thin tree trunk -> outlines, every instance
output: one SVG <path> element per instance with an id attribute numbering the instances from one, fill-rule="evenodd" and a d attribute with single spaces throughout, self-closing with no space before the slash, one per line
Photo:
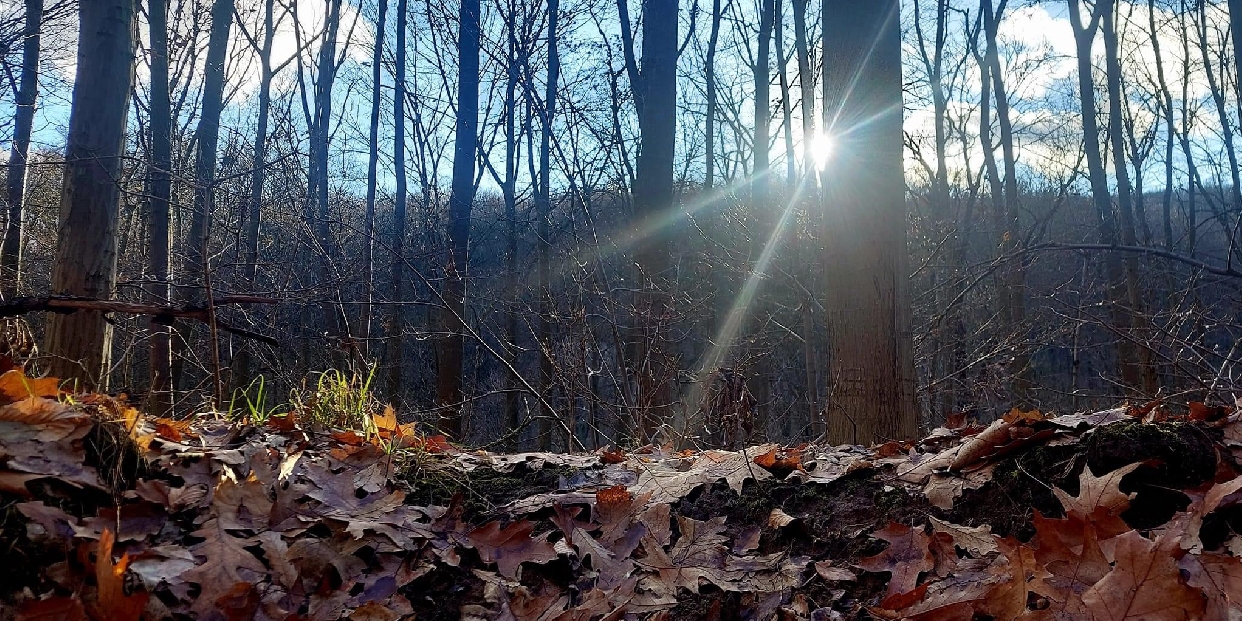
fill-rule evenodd
<path id="1" fill-rule="evenodd" d="M 440 430 L 454 439 L 462 439 L 462 370 L 464 344 L 465 280 L 468 263 L 470 220 L 475 188 L 474 177 L 478 135 L 480 18 L 479 13 L 479 0 L 461 0 L 459 16 L 459 66 L 454 156 L 449 207 L 449 255 L 446 262 L 442 295 L 445 307 L 441 312 L 441 326 L 446 335 L 441 339 L 437 372 L 437 405 L 444 408 L 440 421 Z"/>
<path id="2" fill-rule="evenodd" d="M 389 400 L 396 407 L 400 407 L 402 394 L 403 344 L 404 329 L 403 308 L 407 286 L 405 275 L 405 247 L 408 191 L 406 170 L 405 151 L 406 40 L 408 0 L 398 0 L 396 22 L 396 45 L 394 81 L 394 141 L 393 146 L 395 183 L 396 187 L 393 228 L 391 243 L 392 255 L 390 267 L 392 281 L 390 287 L 394 302 L 388 330 L 387 361 L 389 366 L 388 389 Z"/>
<path id="3" fill-rule="evenodd" d="M 823 264 L 827 285 L 826 305 L 832 340 L 831 401 L 828 413 L 829 441 L 867 444 L 878 441 L 913 438 L 918 431 L 912 347 L 906 237 L 907 218 L 903 161 L 901 37 L 898 0 L 836 0 L 825 4 L 824 59 L 829 59 L 825 87 L 825 116 L 833 121 L 825 129 L 844 142 L 825 175 L 824 209 L 828 236 Z"/>
<path id="4" fill-rule="evenodd" d="M 506 311 L 506 334 L 509 345 L 509 362 L 516 368 L 520 348 L 518 344 L 518 306 L 520 302 L 518 264 L 518 245 L 516 200 L 517 158 L 516 122 L 517 109 L 516 92 L 520 74 L 521 61 L 516 33 L 518 0 L 508 0 L 508 18 L 505 25 L 507 37 L 507 78 L 505 90 L 505 174 L 502 190 L 505 206 L 507 243 L 506 264 L 507 283 L 511 298 Z M 515 432 L 520 426 L 520 407 L 519 378 L 510 372 L 506 380 L 505 410 L 506 414 L 506 432 Z M 519 439 L 515 436 L 508 447 L 512 450 L 517 450 Z"/>
<path id="5" fill-rule="evenodd" d="M 792 0 L 794 21 L 795 48 L 801 97 L 804 191 L 806 195 L 803 202 L 806 219 L 807 234 L 798 245 L 808 258 L 808 265 L 812 264 L 817 256 L 818 242 L 816 222 L 820 215 L 815 207 L 816 199 L 813 195 L 816 189 L 812 180 L 815 159 L 811 150 L 815 137 L 815 95 L 808 47 L 806 13 L 809 0 Z M 816 331 L 813 310 L 813 292 L 819 289 L 815 272 L 808 272 L 808 279 L 801 312 L 803 332 L 803 353 L 805 372 L 807 415 L 813 438 L 823 434 L 823 419 L 819 412 L 819 400 L 818 387 L 820 380 L 818 365 L 818 350 L 819 336 Z"/>
<path id="6" fill-rule="evenodd" d="M 538 322 L 540 347 L 540 389 L 544 396 L 544 403 L 552 403 L 553 369 L 553 344 L 550 318 L 555 309 L 552 299 L 551 266 L 551 198 L 550 193 L 551 137 L 555 112 L 556 93 L 560 66 L 557 38 L 557 28 L 559 13 L 559 0 L 548 0 L 548 67 L 541 135 L 538 190 L 536 200 L 539 239 L 538 243 L 539 261 L 538 271 L 540 306 Z M 551 450 L 551 417 L 561 415 L 541 407 L 542 414 L 545 418 L 541 421 L 539 442 L 542 450 Z M 574 439 L 571 435 L 565 438 L 566 450 L 574 450 Z M 570 405 L 565 403 L 564 412 L 572 412 Z M 572 431 L 573 426 L 563 426 Z"/>
<path id="7" fill-rule="evenodd" d="M 383 45 L 388 4 L 386 0 L 378 0 L 378 14 L 375 26 L 376 32 L 372 63 L 372 102 L 370 120 L 370 135 L 368 159 L 368 178 L 366 198 L 366 209 L 364 227 L 366 231 L 363 283 L 364 289 L 364 299 L 360 312 L 359 336 L 363 355 L 367 355 L 371 330 L 374 287 L 375 208 L 378 181 L 379 135 L 380 114 L 382 102 L 382 65 Z"/>
<path id="8" fill-rule="evenodd" d="M 151 161 L 148 174 L 150 191 L 148 220 L 150 243 L 148 254 L 148 268 L 155 285 L 156 303 L 172 304 L 170 264 L 171 245 L 170 210 L 172 154 L 172 125 L 169 90 L 167 7 L 165 0 L 149 0 L 148 6 L 151 48 L 150 93 Z M 150 396 L 147 407 L 154 416 L 167 416 L 172 409 L 175 399 L 172 382 L 171 343 L 171 326 L 166 321 L 150 321 Z"/>
<path id="9" fill-rule="evenodd" d="M 1154 0 L 1148 0 L 1148 4 L 1150 39 L 1155 62 L 1161 109 L 1166 121 L 1165 150 L 1165 181 L 1162 196 L 1162 218 L 1164 247 L 1170 252 L 1174 250 L 1174 241 L 1172 221 L 1172 204 L 1174 188 L 1174 168 L 1173 161 L 1175 145 L 1175 123 L 1173 101 L 1165 74 L 1159 38 L 1159 32 L 1155 19 L 1156 9 Z"/>
<path id="10" fill-rule="evenodd" d="M 1099 10 L 1092 12 L 1088 26 L 1083 24 L 1079 0 L 1069 0 L 1069 15 L 1076 42 L 1079 86 L 1085 151 L 1094 205 L 1100 219 L 1100 237 L 1103 244 L 1114 245 L 1120 244 L 1103 157 L 1099 140 L 1100 133 L 1097 118 L 1095 87 L 1092 77 L 1091 47 L 1102 16 Z M 1117 361 L 1122 383 L 1128 388 L 1138 388 L 1143 378 L 1136 347 L 1127 337 L 1133 328 L 1134 320 L 1127 306 L 1129 301 L 1125 270 L 1122 260 L 1116 253 L 1105 253 L 1104 262 L 1108 282 L 1109 312 L 1113 329 L 1123 336 L 1118 338 L 1116 348 Z"/>
<path id="11" fill-rule="evenodd" d="M 116 285 L 117 232 L 120 189 L 118 183 L 122 169 L 128 108 L 134 76 L 134 54 L 136 39 L 135 0 L 99 0 L 79 3 L 79 33 L 77 61 L 61 194 L 56 258 L 52 276 L 52 294 L 111 299 Z M 67 315 L 49 314 L 45 335 L 50 374 L 77 383 L 80 388 L 106 389 L 111 356 L 112 328 L 100 311 L 82 311 Z"/>
<path id="12" fill-rule="evenodd" d="M 1123 121 L 1123 94 L 1121 85 L 1122 73 L 1117 40 L 1115 0 L 1096 0 L 1102 3 L 1101 28 L 1105 48 L 1107 83 L 1109 102 L 1109 137 L 1113 151 L 1114 177 L 1117 188 L 1121 243 L 1128 246 L 1137 246 L 1134 197 L 1126 161 Z M 1123 334 L 1121 338 L 1134 338 L 1139 341 L 1137 362 L 1140 366 L 1141 382 L 1139 386 L 1147 397 L 1154 397 L 1158 388 L 1158 378 L 1155 371 L 1144 309 L 1144 297 L 1140 281 L 1137 256 L 1130 254 L 1123 261 L 1127 294 L 1134 335 Z"/>
<path id="13" fill-rule="evenodd" d="M 274 0 L 266 0 L 264 8 L 264 38 L 259 51 L 260 77 L 257 96 L 258 104 L 255 138 L 252 153 L 251 183 L 244 234 L 244 243 L 246 251 L 246 260 L 243 268 L 248 291 L 255 291 L 259 259 L 259 241 L 262 218 L 263 195 L 266 177 L 268 128 L 270 120 L 271 98 L 271 84 L 273 77 L 271 58 L 275 35 L 274 12 Z M 236 375 L 234 379 L 234 386 L 250 380 L 251 352 L 248 345 L 243 345 L 235 356 Z"/>
<path id="14" fill-rule="evenodd" d="M 755 284 L 745 312 L 749 314 L 750 358 L 755 367 L 750 380 L 751 392 L 757 402 L 755 427 L 765 431 L 770 413 L 770 356 L 763 352 L 761 333 L 766 319 L 767 305 L 763 303 L 765 277 L 760 273 L 768 268 L 762 260 L 766 246 L 775 243 L 777 218 L 770 203 L 770 122 L 771 116 L 770 85 L 771 45 L 774 26 L 775 0 L 762 0 L 760 4 L 758 53 L 752 71 L 754 90 L 753 166 L 750 207 L 755 216 L 750 242 L 751 278 Z"/>
<path id="15" fill-rule="evenodd" d="M 21 76 L 15 102 L 13 143 L 7 165 L 7 180 L 8 222 L 0 252 L 0 276 L 4 298 L 10 299 L 17 295 L 21 287 L 22 252 L 26 181 L 30 142 L 38 90 L 38 77 L 43 7 L 43 0 L 26 0 Z"/>
<path id="16" fill-rule="evenodd" d="M 705 124 L 705 174 L 704 189 L 710 191 L 715 185 L 715 149 L 716 117 L 718 113 L 718 97 L 716 79 L 716 59 L 722 13 L 721 0 L 712 0 L 712 10 L 710 31 L 705 69 L 706 75 L 706 96 L 707 102 Z"/>

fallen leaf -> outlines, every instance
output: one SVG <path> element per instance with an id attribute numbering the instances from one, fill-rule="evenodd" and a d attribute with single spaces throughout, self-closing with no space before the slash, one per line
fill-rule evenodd
<path id="1" fill-rule="evenodd" d="M 521 520 L 502 527 L 499 521 L 494 521 L 473 530 L 468 535 L 470 543 L 478 552 L 482 562 L 496 563 L 499 574 L 507 578 L 516 579 L 519 566 L 525 562 L 544 564 L 557 558 L 557 553 L 551 544 L 547 542 L 547 533 L 539 536 L 532 536 L 535 526 L 531 521 Z"/>
<path id="2" fill-rule="evenodd" d="M 855 565 L 864 570 L 877 573 L 888 572 L 891 576 L 886 592 L 886 599 L 913 591 L 916 587 L 919 575 L 934 569 L 934 560 L 929 550 L 930 538 L 920 529 L 897 523 L 891 523 L 888 527 L 871 535 L 891 544 L 878 554 L 862 559 Z"/>
<path id="3" fill-rule="evenodd" d="M 1201 618 L 1204 608 L 1203 593 L 1188 586 L 1182 580 L 1174 553 L 1178 544 L 1169 536 L 1153 542 L 1135 531 L 1130 531 L 1117 536 L 1112 570 L 1082 595 L 1082 602 L 1097 621 L 1178 621 Z"/>
<path id="4" fill-rule="evenodd" d="M 125 576 L 130 560 L 129 554 L 124 554 L 115 564 L 112 558 L 112 549 L 115 535 L 106 528 L 100 538 L 95 568 L 95 575 L 98 587 L 95 610 L 97 618 L 112 621 L 135 621 L 140 617 L 149 597 L 145 590 L 127 594 Z"/>

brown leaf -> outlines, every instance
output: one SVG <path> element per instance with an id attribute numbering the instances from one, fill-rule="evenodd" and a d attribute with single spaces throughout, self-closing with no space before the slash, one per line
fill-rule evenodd
<path id="1" fill-rule="evenodd" d="M 544 564 L 556 559 L 558 555 L 551 544 L 547 542 L 548 533 L 538 536 L 532 536 L 536 524 L 526 520 L 521 520 L 502 527 L 499 521 L 494 521 L 471 531 L 468 536 L 470 542 L 485 563 L 496 563 L 499 574 L 507 578 L 517 579 L 517 573 L 521 564 L 525 562 Z"/>
<path id="2" fill-rule="evenodd" d="M 1206 619 L 1228 619 L 1242 617 L 1242 560 L 1224 554 L 1208 552 L 1201 555 L 1189 554 L 1180 559 L 1178 566 L 1187 576 L 1187 583 L 1202 590 L 1207 597 Z"/>
<path id="3" fill-rule="evenodd" d="M 1133 494 L 1124 493 L 1119 490 L 1119 485 L 1122 478 L 1142 465 L 1142 461 L 1115 470 L 1100 477 L 1095 476 L 1089 468 L 1084 468 L 1079 481 L 1079 494 L 1071 498 L 1065 491 L 1058 488 L 1053 490 L 1068 515 L 1084 521 L 1092 521 L 1103 539 L 1130 529 L 1118 516 L 1128 508 Z"/>
<path id="4" fill-rule="evenodd" d="M 0 404 L 12 403 L 29 398 L 53 398 L 58 397 L 60 380 L 52 377 L 36 378 L 30 378 L 20 369 L 13 369 L 0 374 Z"/>
<path id="5" fill-rule="evenodd" d="M 252 618 L 260 603 L 259 594 L 254 585 L 244 582 L 236 582 L 228 591 L 216 598 L 215 602 L 218 610 L 229 621 L 244 621 Z"/>
<path id="6" fill-rule="evenodd" d="M 111 621 L 121 621 L 136 620 L 140 617 L 149 597 L 148 592 L 142 591 L 131 594 L 126 593 L 125 574 L 130 561 L 129 554 L 124 554 L 115 564 L 112 558 L 112 548 L 114 541 L 114 534 L 106 528 L 100 538 L 95 568 L 95 575 L 98 587 L 97 600 L 92 612 L 95 619 Z"/>
<path id="7" fill-rule="evenodd" d="M 922 530 L 898 523 L 892 523 L 884 529 L 871 535 L 891 544 L 881 553 L 860 560 L 855 566 L 870 572 L 889 572 L 891 576 L 886 593 L 886 599 L 913 591 L 916 587 L 919 575 L 934 568 L 934 560 L 929 550 L 930 538 Z"/>
<path id="8" fill-rule="evenodd" d="M 972 528 L 949 523 L 931 517 L 930 519 L 935 530 L 949 535 L 957 546 L 967 551 L 976 559 L 997 551 L 997 537 L 991 533 L 990 526 L 986 525 Z"/>
<path id="9" fill-rule="evenodd" d="M 43 600 L 28 600 L 17 607 L 15 621 L 87 621 L 88 617 L 82 603 L 75 597 L 54 596 Z"/>
<path id="10" fill-rule="evenodd" d="M 767 522 L 768 527 L 774 529 L 781 529 L 799 519 L 788 514 L 779 508 L 773 508 L 770 513 Z"/>
<path id="11" fill-rule="evenodd" d="M 601 461 L 605 464 L 617 464 L 624 463 L 627 459 L 625 452 L 621 450 L 611 451 L 613 450 L 604 449 L 601 454 Z"/>
<path id="12" fill-rule="evenodd" d="M 1082 602 L 1097 621 L 1178 621 L 1201 618 L 1204 608 L 1203 594 L 1182 582 L 1175 555 L 1178 546 L 1175 537 L 1162 537 L 1154 543 L 1135 531 L 1129 531 L 1117 537 L 1114 552 L 1114 564 L 1111 571 L 1082 595 Z"/>
<path id="13" fill-rule="evenodd" d="M 839 581 L 851 582 L 857 579 L 856 575 L 851 571 L 842 567 L 834 567 L 832 561 L 820 561 L 814 563 L 814 567 L 817 574 L 823 579 L 827 581 Z"/>

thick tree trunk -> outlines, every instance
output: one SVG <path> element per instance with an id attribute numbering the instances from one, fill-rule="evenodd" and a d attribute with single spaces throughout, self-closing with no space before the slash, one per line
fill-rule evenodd
<path id="1" fill-rule="evenodd" d="M 30 143 L 38 89 L 38 77 L 43 9 L 43 0 L 25 0 L 25 24 L 22 35 L 23 45 L 21 77 L 15 101 L 13 142 L 7 166 L 7 187 L 8 221 L 0 251 L 0 289 L 7 300 L 16 296 L 20 291 L 26 180 Z"/>
<path id="2" fill-rule="evenodd" d="M 170 264 L 171 244 L 171 218 L 170 207 L 172 170 L 172 124 L 169 89 L 169 71 L 167 5 L 166 0 L 149 0 L 148 11 L 151 47 L 150 90 L 150 124 L 152 160 L 149 169 L 149 232 L 148 269 L 155 283 L 153 292 L 157 303 L 172 303 Z M 148 407 L 154 416 L 167 416 L 173 407 L 171 327 L 166 321 L 150 321 L 150 395 Z"/>
<path id="3" fill-rule="evenodd" d="M 396 44 L 394 82 L 394 138 L 393 149 L 396 192 L 391 243 L 392 255 L 390 267 L 393 302 L 391 318 L 387 331 L 387 361 L 389 366 L 388 389 L 389 400 L 396 407 L 400 406 L 402 391 L 403 332 L 405 328 L 403 318 L 403 305 L 407 288 L 405 273 L 405 247 L 408 191 L 405 156 L 406 38 L 408 19 L 408 0 L 398 0 L 396 22 Z"/>
<path id="4" fill-rule="evenodd" d="M 449 248 L 442 291 L 444 306 L 441 312 L 441 326 L 446 335 L 440 340 L 437 374 L 437 405 L 443 408 L 440 421 L 440 430 L 454 439 L 462 439 L 462 402 L 465 296 L 465 280 L 468 263 L 470 221 L 475 189 L 474 178 L 478 136 L 480 23 L 479 18 L 479 0 L 461 0 L 459 16 L 459 66 L 454 156 L 449 207 Z"/>
<path id="5" fill-rule="evenodd" d="M 52 294 L 110 299 L 115 291 L 116 275 L 118 205 L 128 106 L 134 77 L 135 19 L 135 0 L 99 0 L 79 3 L 79 35 L 76 78 L 74 85 L 60 204 L 60 218 L 56 256 L 52 277 Z M 111 355 L 112 328 L 100 311 L 83 311 L 68 315 L 50 314 L 47 321 L 45 350 L 50 358 L 48 369 L 52 375 L 77 382 L 81 388 L 106 388 Z"/>
<path id="6" fill-rule="evenodd" d="M 643 0 L 641 74 L 629 34 L 627 0 L 618 0 L 627 68 L 638 114 L 640 148 L 632 191 L 635 234 L 644 222 L 669 222 L 667 226 L 639 238 L 635 251 L 640 292 L 636 300 L 637 327 L 628 346 L 631 369 L 636 381 L 633 408 L 634 435 L 642 439 L 652 439 L 658 424 L 671 420 L 673 388 L 678 365 L 668 341 L 667 329 L 673 313 L 671 286 L 673 280 L 669 230 L 677 219 L 669 216 L 674 209 L 673 169 L 675 152 L 678 37 L 678 0 Z"/>
<path id="7" fill-rule="evenodd" d="M 806 14 L 808 0 L 792 0 L 794 23 L 795 49 L 801 98 L 804 189 L 804 204 L 807 232 L 797 245 L 808 259 L 807 265 L 813 264 L 818 254 L 819 231 L 815 224 L 821 215 L 816 207 L 815 189 L 813 180 L 815 157 L 811 150 L 815 137 L 815 95 L 808 44 Z M 817 437 L 824 432 L 823 419 L 819 412 L 819 384 L 818 351 L 819 337 L 815 329 L 813 292 L 819 289 L 815 274 L 809 274 L 801 312 L 803 335 L 803 353 L 805 372 L 807 415 L 813 437 Z"/>
<path id="8" fill-rule="evenodd" d="M 824 208 L 827 234 L 824 267 L 828 290 L 826 304 L 832 339 L 831 399 L 827 416 L 830 442 L 868 444 L 889 439 L 911 439 L 918 433 L 913 362 L 906 240 L 906 211 L 903 160 L 901 37 L 898 0 L 837 0 L 826 3 L 824 42 L 827 69 L 825 115 L 833 121 L 826 130 L 842 144 L 825 174 Z"/>

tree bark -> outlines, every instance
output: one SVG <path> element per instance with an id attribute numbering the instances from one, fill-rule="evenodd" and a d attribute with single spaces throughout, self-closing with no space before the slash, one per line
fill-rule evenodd
<path id="1" fill-rule="evenodd" d="M 3 284 L 2 291 L 6 299 L 18 294 L 21 287 L 23 232 L 25 209 L 25 195 L 29 150 L 38 90 L 38 78 L 43 10 L 43 0 L 25 0 L 25 23 L 22 35 L 23 43 L 21 78 L 15 99 L 14 128 L 13 143 L 7 165 L 7 185 L 8 221 L 0 251 L 0 278 Z"/>
<path id="2" fill-rule="evenodd" d="M 831 396 L 827 423 L 830 442 L 867 444 L 891 439 L 912 439 L 919 430 L 916 410 L 906 243 L 906 212 L 903 158 L 901 38 L 898 0 L 837 0 L 825 4 L 824 56 L 827 69 L 825 115 L 833 121 L 826 128 L 841 144 L 831 166 L 825 172 L 824 208 L 827 235 L 824 265 L 828 293 L 826 303 L 832 343 Z"/>
<path id="3" fill-rule="evenodd" d="M 79 35 L 76 78 L 74 84 L 59 213 L 60 219 L 52 282 L 53 294 L 111 299 L 116 284 L 117 228 L 120 189 L 118 183 L 122 168 L 128 107 L 134 76 L 134 48 L 137 37 L 134 0 L 99 0 L 79 3 Z M 111 355 L 112 328 L 100 311 L 84 311 L 65 316 L 53 314 L 48 317 L 45 349 L 50 359 L 48 370 L 54 376 L 77 382 L 80 389 L 106 388 Z"/>
<path id="4" fill-rule="evenodd" d="M 718 111 L 718 97 L 716 79 L 716 59 L 722 13 L 721 0 L 712 0 L 712 10 L 710 32 L 705 65 L 706 90 L 705 137 L 705 174 L 704 187 L 708 192 L 715 186 L 715 176 L 716 118 Z"/>
<path id="5" fill-rule="evenodd" d="M 148 270 L 155 284 L 153 292 L 158 303 L 168 304 L 172 302 L 170 258 L 172 244 L 170 203 L 172 176 L 172 124 L 169 89 L 169 71 L 167 5 L 166 0 L 149 0 L 148 13 L 151 47 L 150 90 L 150 124 L 152 160 L 149 169 L 149 185 L 150 189 L 148 222 L 149 230 Z M 150 324 L 150 388 L 148 406 L 154 416 L 168 416 L 175 401 L 172 379 L 172 357 L 171 324 L 152 320 Z"/>
<path id="6" fill-rule="evenodd" d="M 368 163 L 368 179 L 366 197 L 366 209 L 364 225 L 366 232 L 363 283 L 365 289 L 363 303 L 360 311 L 359 334 L 363 356 L 369 351 L 369 343 L 372 319 L 372 300 L 374 293 L 374 278 L 375 215 L 379 151 L 378 151 L 380 116 L 382 101 L 382 66 L 386 20 L 388 4 L 386 0 L 377 0 L 378 14 L 375 26 L 376 33 L 372 62 L 372 107 L 371 105 Z"/>
<path id="7" fill-rule="evenodd" d="M 538 273 L 540 304 L 538 323 L 540 347 L 540 386 L 545 404 L 552 402 L 553 368 L 553 351 L 551 317 L 555 307 L 553 303 L 551 276 L 551 197 L 550 193 L 551 161 L 551 144 L 560 61 L 557 40 L 557 29 L 559 13 L 559 0 L 548 0 L 548 68 L 541 133 L 538 189 L 536 197 L 536 216 L 538 220 L 538 244 L 539 260 Z M 541 407 L 543 417 L 540 426 L 540 450 L 551 450 L 551 417 L 561 415 Z M 566 450 L 573 450 L 574 437 L 565 437 Z"/>
<path id="8" fill-rule="evenodd" d="M 633 434 L 640 439 L 653 439 L 658 424 L 671 420 L 673 384 L 678 366 L 668 342 L 667 329 L 673 310 L 670 246 L 670 230 L 678 219 L 670 216 L 675 208 L 673 175 L 677 108 L 678 0 L 643 0 L 641 72 L 633 50 L 626 0 L 617 0 L 625 57 L 639 122 L 639 151 L 632 193 L 634 216 L 633 232 L 638 238 L 634 254 L 640 291 L 636 299 L 636 324 L 627 348 L 636 389 L 632 407 Z M 668 222 L 666 226 L 644 236 L 640 230 L 643 222 Z"/>
<path id="9" fill-rule="evenodd" d="M 441 325 L 446 335 L 440 341 L 437 374 L 437 405 L 443 409 L 440 421 L 440 431 L 457 440 L 461 440 L 462 424 L 462 368 L 464 344 L 465 282 L 468 260 L 470 221 L 475 189 L 474 179 L 478 134 L 480 26 L 479 0 L 461 0 L 459 16 L 459 70 L 457 86 L 457 108 L 454 155 L 449 206 L 449 248 L 442 291 L 444 307 L 441 312 Z"/>
<path id="10" fill-rule="evenodd" d="M 408 193 L 405 154 L 406 40 L 406 33 L 408 22 L 408 0 L 398 0 L 396 20 L 396 44 L 394 82 L 394 141 L 393 145 L 395 186 L 396 190 L 391 243 L 392 255 L 390 267 L 391 275 L 391 290 L 394 302 L 387 334 L 387 358 L 389 367 L 388 392 L 390 402 L 396 407 L 400 407 L 403 381 L 402 375 L 403 333 L 403 305 L 407 288 L 405 273 L 405 247 Z"/>
<path id="11" fill-rule="evenodd" d="M 1089 24 L 1084 24 L 1080 10 L 1080 0 L 1069 0 L 1069 15 L 1076 42 L 1081 111 L 1084 136 L 1084 149 L 1088 167 L 1093 200 L 1100 222 L 1100 236 L 1102 243 L 1112 245 L 1120 244 L 1099 138 L 1100 134 L 1097 119 L 1095 87 L 1092 77 L 1091 47 L 1102 16 L 1098 10 L 1092 12 Z M 1134 319 L 1127 308 L 1128 296 L 1125 269 L 1121 259 L 1111 252 L 1104 260 L 1109 292 L 1109 312 L 1114 330 L 1123 335 L 1129 335 L 1134 325 Z M 1140 387 L 1143 372 L 1139 363 L 1137 349 L 1129 339 L 1124 336 L 1117 340 L 1116 351 L 1120 379 L 1127 388 Z"/>

